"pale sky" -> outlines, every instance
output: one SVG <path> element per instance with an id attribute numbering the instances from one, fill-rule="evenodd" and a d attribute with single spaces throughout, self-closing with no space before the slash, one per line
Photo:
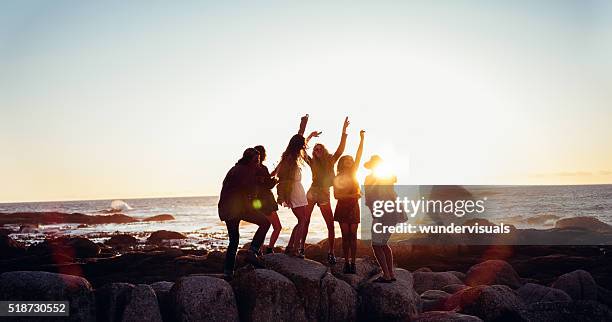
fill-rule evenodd
<path id="1" fill-rule="evenodd" d="M 268 166 L 276 162 L 305 112 L 312 116 L 307 131 L 322 130 L 320 141 L 333 151 L 338 143 L 343 116 L 351 117 L 347 153 L 355 153 L 360 128 L 367 130 L 364 157 L 377 153 L 389 161 L 403 184 L 565 184 L 612 183 L 612 3 L 607 1 L 461 1 L 386 2 L 274 1 L 215 2 L 189 1 L 1 1 L 0 10 L 0 202 L 203 195 L 218 195 L 223 177 L 247 147 L 263 143 L 269 151 Z M 304 186 L 309 186 L 309 168 L 304 169 Z"/>

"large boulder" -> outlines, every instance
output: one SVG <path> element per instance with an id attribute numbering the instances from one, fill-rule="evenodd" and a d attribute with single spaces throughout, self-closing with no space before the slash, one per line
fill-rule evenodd
<path id="1" fill-rule="evenodd" d="M 576 301 L 568 302 L 565 301 L 561 302 L 538 302 L 529 304 L 527 308 L 522 311 L 522 315 L 525 320 L 543 322 L 556 322 L 560 321 L 567 322 L 582 322 L 586 321 L 601 322 L 607 322 L 612 321 L 612 311 L 606 306 L 600 303 L 593 301 Z"/>
<path id="2" fill-rule="evenodd" d="M 305 313 L 295 285 L 286 277 L 274 271 L 265 269 L 252 269 L 244 268 L 237 271 L 234 278 L 231 283 L 235 294 L 241 321 L 296 321 L 294 322 L 306 321 Z"/>
<path id="3" fill-rule="evenodd" d="M 171 297 L 175 312 L 175 320 L 180 322 L 185 321 L 209 321 L 213 322 L 232 321 L 239 321 L 239 315 L 233 290 L 229 283 L 222 279 L 206 276 L 201 276 L 195 275 L 181 278 L 176 282 L 171 291 Z"/>
<path id="4" fill-rule="evenodd" d="M 188 238 L 184 235 L 178 232 L 163 230 L 158 230 L 160 231 L 153 232 L 149 237 L 147 240 L 148 243 L 157 244 L 161 243 L 162 241 L 167 240 L 185 239 Z"/>
<path id="5" fill-rule="evenodd" d="M 176 218 L 169 214 L 160 214 L 162 215 L 157 215 L 143 219 L 141 220 L 144 222 L 152 222 L 165 221 L 176 220 L 174 219 Z"/>
<path id="6" fill-rule="evenodd" d="M 127 283 L 110 283 L 112 284 L 107 284 L 95 290 L 95 296 L 97 311 L 97 322 L 110 322 L 121 321 L 126 306 L 131 297 L 131 293 L 135 286 Z"/>
<path id="7" fill-rule="evenodd" d="M 394 268 L 394 274 L 397 279 L 401 279 L 404 280 L 408 282 L 412 285 L 414 285 L 414 278 L 411 272 L 405 269 L 399 268 Z"/>
<path id="8" fill-rule="evenodd" d="M 488 260 L 472 266 L 468 271 L 466 278 L 466 284 L 470 286 L 485 285 L 507 285 L 514 289 L 519 288 L 522 284 L 521 279 L 512 266 L 503 260 Z"/>
<path id="9" fill-rule="evenodd" d="M 64 319 L 70 321 L 90 321 L 95 320 L 95 309 L 94 296 L 91 285 L 86 279 L 76 276 L 45 272 L 19 271 L 13 271 L 0 274 L 0 301 L 69 301 L 70 305 L 69 316 Z"/>
<path id="10" fill-rule="evenodd" d="M 357 301 L 356 293 L 350 285 L 343 281 L 336 278 L 327 272 L 327 267 L 315 261 L 301 259 L 287 256 L 283 254 L 269 254 L 262 257 L 267 268 L 273 270 L 289 279 L 296 287 L 300 299 L 303 304 L 305 313 L 306 319 L 310 321 L 350 321 L 356 319 Z"/>
<path id="11" fill-rule="evenodd" d="M 421 294 L 420 297 L 422 301 L 422 311 L 425 312 L 430 311 L 434 311 L 443 310 L 445 301 L 452 295 L 448 293 L 440 290 L 428 290 Z"/>
<path id="12" fill-rule="evenodd" d="M 150 284 L 150 285 L 156 295 L 160 312 L 164 321 L 171 321 L 174 315 L 172 306 L 171 301 L 170 292 L 174 284 L 173 282 L 164 281 L 160 281 Z"/>
<path id="13" fill-rule="evenodd" d="M 134 287 L 131 292 L 131 295 L 124 310 L 121 321 L 126 322 L 134 321 L 151 322 L 162 322 L 162 319 L 156 295 L 153 289 L 149 285 L 143 284 L 139 284 Z"/>
<path id="14" fill-rule="evenodd" d="M 583 216 L 581 217 L 563 218 L 559 220 L 555 223 L 555 228 L 562 228 L 560 229 L 569 228 L 577 228 L 595 232 L 608 233 L 612 232 L 612 226 L 594 217 L 587 217 Z"/>
<path id="15" fill-rule="evenodd" d="M 356 274 L 343 274 L 344 258 L 338 259 L 337 263 L 329 268 L 331 273 L 336 277 L 346 282 L 353 287 L 356 288 L 363 282 L 366 281 L 376 274 L 380 273 L 381 270 L 376 261 L 368 257 L 364 258 L 357 258 L 355 262 L 356 268 Z"/>
<path id="16" fill-rule="evenodd" d="M 327 272 L 327 267 L 317 262 L 288 256 L 283 254 L 268 254 L 263 257 L 266 267 L 279 273 L 286 277 L 294 283 L 303 302 L 304 307 L 307 319 L 312 321 L 317 320 L 322 313 L 321 281 Z"/>
<path id="17" fill-rule="evenodd" d="M 553 288 L 562 290 L 570 296 L 574 300 L 597 300 L 597 293 L 598 287 L 591 274 L 583 270 L 577 270 L 560 276 L 552 285 Z"/>
<path id="18" fill-rule="evenodd" d="M 99 254 L 101 250 L 100 246 L 88 239 L 83 237 L 60 237 L 53 239 L 49 239 L 37 244 L 33 245 L 28 248 L 28 252 L 33 254 L 42 255 L 65 256 L 71 258 L 86 258 L 95 257 Z"/>
<path id="19" fill-rule="evenodd" d="M 372 280 L 362 284 L 359 290 L 359 294 L 361 299 L 360 312 L 360 317 L 366 321 L 409 321 L 421 311 L 422 304 L 419 296 L 415 291 L 412 284 L 406 280 L 398 278 L 394 283 L 377 283 Z"/>
<path id="20" fill-rule="evenodd" d="M 412 321 L 415 322 L 482 322 L 482 319 L 474 316 L 462 314 L 456 312 L 438 311 L 428 311 L 430 312 L 425 312 L 419 315 Z"/>
<path id="21" fill-rule="evenodd" d="M 448 272 L 436 272 L 416 271 L 412 274 L 414 279 L 414 288 L 416 292 L 420 294 L 428 290 L 440 290 L 444 287 L 448 285 L 455 284 L 464 284 L 457 276 L 452 273 Z"/>
<path id="22" fill-rule="evenodd" d="M 126 234 L 116 234 L 118 235 L 113 235 L 110 239 L 105 242 L 105 244 L 114 247 L 127 247 L 132 246 L 138 243 L 138 239 L 133 236 Z"/>
<path id="23" fill-rule="evenodd" d="M 444 311 L 457 311 L 461 313 L 478 316 L 485 321 L 522 321 L 521 311 L 525 308 L 524 303 L 512 289 L 505 285 L 495 285 L 491 286 L 483 285 L 471 287 L 451 295 L 445 302 L 444 307 Z"/>
<path id="24" fill-rule="evenodd" d="M 319 317 L 319 321 L 327 321 L 332 322 L 336 321 L 340 322 L 347 321 L 357 321 L 358 301 L 357 292 L 347 283 L 342 280 L 336 278 L 330 274 L 325 274 L 321 282 L 321 313 Z"/>
<path id="25" fill-rule="evenodd" d="M 562 290 L 544 286 L 542 285 L 531 283 L 527 283 L 518 289 L 517 292 L 518 294 L 525 303 L 546 302 L 561 302 L 565 301 L 567 302 L 572 300 L 570 296 Z"/>
<path id="26" fill-rule="evenodd" d="M 19 256 L 24 255 L 26 251 L 25 245 L 23 243 L 16 241 L 9 236 L 5 234 L 0 234 L 0 259 L 7 259 Z"/>

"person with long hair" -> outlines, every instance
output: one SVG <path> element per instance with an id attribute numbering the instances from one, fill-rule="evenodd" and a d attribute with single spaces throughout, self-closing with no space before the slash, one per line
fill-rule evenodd
<path id="1" fill-rule="evenodd" d="M 355 158 L 348 155 L 344 155 L 338 160 L 337 169 L 337 174 L 333 181 L 334 195 L 337 200 L 334 216 L 335 221 L 339 221 L 342 235 L 342 243 L 343 253 L 345 261 L 343 271 L 346 274 L 356 274 L 356 269 L 355 265 L 357 245 L 357 231 L 360 220 L 360 215 L 359 200 L 361 196 L 360 188 L 356 176 L 362 156 L 365 131 L 361 129 L 360 134 L 360 141 Z"/>
<path id="2" fill-rule="evenodd" d="M 306 140 L 303 135 L 308 121 L 308 113 L 301 118 L 300 127 L 298 133 L 291 138 L 287 147 L 281 156 L 281 160 L 272 175 L 278 175 L 279 181 L 277 188 L 278 203 L 291 209 L 293 213 L 297 218 L 298 222 L 292 231 L 285 253 L 292 256 L 304 257 L 303 251 L 298 251 L 304 225 L 305 213 L 305 208 L 308 204 L 306 194 L 301 181 L 301 167 L 304 162 L 306 144 Z M 309 137 L 317 136 L 319 132 L 312 132 Z"/>
<path id="3" fill-rule="evenodd" d="M 253 147 L 259 152 L 260 158 L 260 162 L 256 172 L 257 184 L 257 198 L 254 205 L 256 209 L 257 209 L 267 217 L 271 224 L 273 229 L 266 251 L 267 254 L 272 253 L 276 242 L 280 234 L 282 227 L 277 213 L 278 207 L 277 203 L 271 189 L 272 189 L 276 186 L 277 182 L 274 177 L 272 177 L 267 168 L 263 163 L 266 158 L 266 153 L 265 148 L 261 145 Z"/>
<path id="4" fill-rule="evenodd" d="M 310 166 L 312 174 L 312 183 L 307 193 L 308 204 L 305 210 L 305 220 L 303 234 L 300 243 L 300 248 L 303 249 L 306 241 L 311 215 L 315 206 L 318 205 L 327 227 L 328 233 L 328 263 L 333 266 L 336 262 L 336 258 L 334 253 L 335 231 L 333 215 L 330 203 L 330 188 L 333 184 L 333 180 L 335 176 L 334 166 L 344 151 L 347 137 L 346 130 L 350 123 L 347 116 L 343 124 L 340 142 L 334 154 L 330 153 L 323 144 L 317 143 L 313 148 L 312 157 L 306 154 L 305 162 Z"/>
<path id="5" fill-rule="evenodd" d="M 384 283 L 389 283 L 396 280 L 393 268 L 394 264 L 394 260 L 392 251 L 388 244 L 391 234 L 386 229 L 383 233 L 374 231 L 375 225 L 379 224 L 385 227 L 391 227 L 397 224 L 400 215 L 397 210 L 387 211 L 383 209 L 384 213 L 374 216 L 372 222 L 372 246 L 375 257 L 381 268 L 383 274 L 375 280 L 375 282 Z M 383 165 L 383 161 L 381 157 L 377 155 L 372 155 L 370 160 L 364 163 L 364 167 L 371 172 L 366 176 L 364 184 L 365 200 L 365 204 L 374 215 L 374 208 L 373 206 L 375 201 L 395 201 L 397 196 L 393 186 L 398 181 L 395 175 L 386 174 L 378 171 Z"/>
<path id="6" fill-rule="evenodd" d="M 244 220 L 259 226 L 253 238 L 249 249 L 246 255 L 247 262 L 259 267 L 263 266 L 260 260 L 257 256 L 260 247 L 264 242 L 270 223 L 263 214 L 257 211 L 253 206 L 253 199 L 255 195 L 257 182 L 256 173 L 260 163 L 259 156 L 259 152 L 253 148 L 248 148 L 244 152 L 242 157 L 227 173 L 223 182 L 218 205 L 218 211 L 220 219 L 225 222 L 228 231 L 229 243 L 226 255 L 224 267 L 224 277 L 229 280 L 232 279 L 235 267 L 235 261 L 240 237 L 239 230 L 240 222 Z"/>

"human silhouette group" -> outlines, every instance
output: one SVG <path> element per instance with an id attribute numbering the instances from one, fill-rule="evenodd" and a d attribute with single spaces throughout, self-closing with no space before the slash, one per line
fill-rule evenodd
<path id="1" fill-rule="evenodd" d="M 306 138 L 304 135 L 309 118 L 308 113 L 301 118 L 298 132 L 291 137 L 278 165 L 271 173 L 264 164 L 266 157 L 266 149 L 261 145 L 246 149 L 240 159 L 228 172 L 223 182 L 218 208 L 219 218 L 226 223 L 229 240 L 224 267 L 224 277 L 230 280 L 233 276 L 240 234 L 239 230 L 241 221 L 252 223 L 258 226 L 244 260 L 257 267 L 263 267 L 262 255 L 272 253 L 282 228 L 277 212 L 280 206 L 290 208 L 298 221 L 292 230 L 288 243 L 284 249 L 284 254 L 297 258 L 305 258 L 304 248 L 313 207 L 318 206 L 325 221 L 328 232 L 328 248 L 327 263 L 331 266 L 337 263 L 334 252 L 335 230 L 334 223 L 338 221 L 342 235 L 342 246 L 344 261 L 343 273 L 348 274 L 356 274 L 357 229 L 360 223 L 360 208 L 359 203 L 362 193 L 357 177 L 357 172 L 362 159 L 365 131 L 359 131 L 359 144 L 355 156 L 343 155 L 347 139 L 347 128 L 351 125 L 347 116 L 344 120 L 339 144 L 334 153 L 330 153 L 323 143 L 316 143 L 312 149 L 312 154 L 307 153 L 308 144 L 312 139 L 320 136 L 322 132 L 313 131 Z M 395 177 L 378 178 L 373 171 L 383 161 L 379 156 L 375 155 L 363 166 L 371 171 L 365 180 L 366 188 L 365 204 L 371 208 L 371 201 L 380 198 L 395 199 L 393 189 L 384 188 L 394 185 Z M 384 273 L 375 282 L 389 283 L 396 280 L 393 271 L 393 256 L 387 243 L 390 236 L 373 235 L 372 242 L 374 253 Z M 302 169 L 307 166 L 311 167 L 312 181 L 310 188 L 306 191 L 302 184 Z M 263 245 L 270 225 L 273 229 L 268 245 Z M 336 205 L 332 211 L 330 191 L 332 187 Z M 277 199 L 272 193 L 276 187 Z M 374 220 L 384 220 L 383 216 Z"/>

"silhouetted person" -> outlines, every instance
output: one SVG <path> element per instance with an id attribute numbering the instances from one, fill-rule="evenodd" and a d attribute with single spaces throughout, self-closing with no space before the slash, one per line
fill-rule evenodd
<path id="1" fill-rule="evenodd" d="M 388 283 L 396 280 L 393 269 L 394 263 L 393 254 L 391 248 L 387 245 L 391 235 L 386 229 L 384 232 L 374 232 L 375 225 L 389 227 L 395 226 L 398 222 L 398 216 L 397 209 L 391 212 L 387 212 L 383 209 L 378 209 L 384 212 L 381 216 L 373 216 L 371 237 L 374 254 L 381 268 L 383 275 L 377 278 L 374 282 L 379 282 Z M 377 174 L 376 169 L 381 165 L 383 161 L 381 157 L 377 155 L 373 155 L 363 166 L 371 172 L 366 176 L 364 185 L 365 199 L 365 204 L 371 211 L 374 215 L 374 209 L 373 205 L 375 201 L 395 201 L 397 197 L 394 189 L 394 185 L 397 180 L 396 176 L 390 174 L 389 176 Z"/>
<path id="2" fill-rule="evenodd" d="M 342 244 L 345 261 L 344 268 L 344 273 L 356 274 L 356 269 L 355 265 L 357 242 L 357 231 L 360 220 L 360 215 L 359 200 L 361 196 L 359 184 L 357 180 L 356 175 L 362 156 L 365 131 L 361 129 L 360 134 L 360 141 L 355 158 L 345 155 L 340 158 L 337 165 L 337 174 L 334 180 L 334 195 L 337 200 L 337 203 L 334 215 L 334 219 L 339 222 L 342 235 Z"/>
<path id="3" fill-rule="evenodd" d="M 282 227 L 277 213 L 278 207 L 276 200 L 271 190 L 276 186 L 277 180 L 271 176 L 267 167 L 262 163 L 266 158 L 266 153 L 265 148 L 261 145 L 253 147 L 260 153 L 260 163 L 256 172 L 257 186 L 257 190 L 256 194 L 258 202 L 257 204 L 259 212 L 264 213 L 271 224 L 273 229 L 268 246 L 266 249 L 266 253 L 272 253 L 273 249 L 282 229 Z"/>
<path id="4" fill-rule="evenodd" d="M 311 215 L 315 205 L 318 205 L 327 227 L 328 233 L 328 263 L 333 266 L 336 262 L 336 258 L 334 253 L 335 231 L 333 215 L 330 203 L 330 188 L 333 184 L 333 180 L 335 176 L 334 166 L 344 151 L 347 137 L 346 130 L 349 124 L 347 116 L 344 121 L 340 142 L 334 154 L 330 153 L 323 144 L 317 143 L 313 149 L 312 157 L 306 155 L 305 159 L 312 171 L 312 183 L 307 193 L 308 204 L 305 210 L 305 225 L 301 242 L 301 248 L 303 248 L 307 237 Z"/>
<path id="5" fill-rule="evenodd" d="M 269 222 L 265 216 L 256 210 L 253 206 L 253 201 L 256 191 L 256 172 L 260 163 L 258 151 L 253 148 L 249 148 L 244 151 L 242 158 L 229 171 L 224 179 L 219 201 L 218 206 L 219 218 L 226 223 L 229 239 L 229 245 L 227 250 L 224 268 L 224 274 L 227 279 L 231 279 L 233 275 L 235 263 L 235 259 L 239 241 L 239 225 L 242 220 L 255 224 L 259 226 L 254 236 L 246 257 L 247 262 L 257 266 L 262 266 L 256 255 L 264 241 L 265 237 L 270 226 Z"/>

